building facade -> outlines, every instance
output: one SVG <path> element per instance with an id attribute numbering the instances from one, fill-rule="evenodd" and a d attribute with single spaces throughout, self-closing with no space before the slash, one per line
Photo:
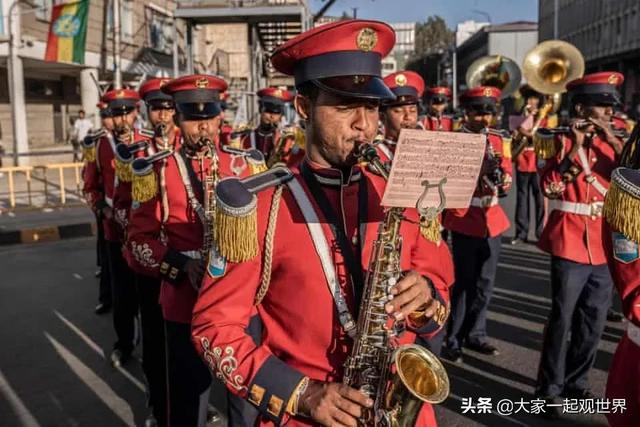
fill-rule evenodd
<path id="1" fill-rule="evenodd" d="M 579 49 L 585 58 L 586 72 L 593 72 L 605 70 L 619 71 L 625 75 L 625 81 L 623 87 L 623 95 L 625 106 L 637 118 L 640 114 L 638 107 L 640 103 L 640 2 L 636 0 L 558 0 L 557 38 L 571 43 Z M 539 0 L 539 15 L 540 41 L 554 39 L 554 25 L 555 9 L 554 0 Z"/>
<path id="2" fill-rule="evenodd" d="M 113 20 L 111 0 L 90 0 L 89 8 L 85 58 L 85 64 L 50 62 L 44 60 L 53 0 L 36 0 L 31 2 L 33 8 L 24 2 L 14 18 L 21 20 L 18 28 L 14 23 L 14 31 L 19 28 L 20 38 L 15 44 L 23 72 L 28 147 L 22 146 L 19 152 L 68 141 L 72 124 L 80 109 L 84 109 L 89 117 L 96 116 L 96 104 L 102 91 L 113 78 Z M 165 0 L 153 0 L 148 2 L 121 0 L 121 50 L 123 81 L 135 87 L 141 79 L 153 76 L 172 76 L 174 67 L 173 42 L 175 36 L 178 41 L 177 64 L 180 70 L 185 67 L 184 36 L 184 24 L 179 21 L 174 29 L 173 13 L 177 1 Z M 12 152 L 13 142 L 12 110 L 9 101 L 9 88 L 7 64 L 8 43 L 0 43 L 0 137 L 6 150 Z M 0 0 L 2 37 L 8 35 L 8 9 L 13 0 Z"/>

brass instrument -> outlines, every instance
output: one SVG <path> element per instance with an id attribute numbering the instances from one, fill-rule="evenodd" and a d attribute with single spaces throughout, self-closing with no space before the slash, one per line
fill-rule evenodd
<path id="1" fill-rule="evenodd" d="M 297 127 L 294 126 L 283 129 L 278 140 L 274 146 L 266 162 L 267 167 L 270 168 L 276 164 L 282 162 L 284 158 L 290 154 L 295 149 L 304 149 L 305 145 L 305 135 L 303 130 Z M 294 142 L 293 146 L 287 150 L 287 141 L 289 138 L 293 138 Z"/>
<path id="2" fill-rule="evenodd" d="M 553 95 L 566 92 L 566 84 L 570 81 L 582 77 L 584 73 L 585 65 L 583 56 L 577 48 L 571 44 L 560 40 L 549 40 L 539 44 L 527 53 L 522 65 L 523 74 L 530 86 L 538 92 L 547 95 Z"/>
<path id="3" fill-rule="evenodd" d="M 502 155 L 494 150 L 491 144 L 487 141 L 486 157 L 491 167 L 491 171 L 486 175 L 483 178 L 484 183 L 500 198 L 506 197 L 507 193 L 505 187 L 505 173 L 502 166 Z"/>
<path id="4" fill-rule="evenodd" d="M 203 228 L 204 232 L 203 240 L 203 244 L 200 250 L 203 260 L 207 261 L 211 249 L 215 240 L 213 221 L 215 217 L 216 202 L 215 189 L 219 180 L 218 167 L 218 157 L 212 141 L 207 138 L 201 137 L 198 141 L 198 146 L 208 146 L 211 153 L 211 159 L 210 170 L 206 177 L 202 180 L 204 198 L 203 202 L 204 214 Z"/>
<path id="5" fill-rule="evenodd" d="M 519 88 L 522 77 L 520 69 L 516 63 L 511 59 L 501 55 L 493 55 L 489 56 L 484 56 L 474 61 L 469 67 L 466 74 L 466 83 L 469 88 L 480 86 L 490 86 L 495 87 L 501 90 L 501 99 L 505 99 L 512 94 Z"/>
<path id="6" fill-rule="evenodd" d="M 389 317 L 384 308 L 389 298 L 389 289 L 401 278 L 400 257 L 402 238 L 400 231 L 404 208 L 391 207 L 387 210 L 378 231 L 367 272 L 352 351 L 346 362 L 343 383 L 361 391 L 374 401 L 374 407 L 360 420 L 364 425 L 409 427 L 414 426 L 421 406 L 425 402 L 437 404 L 445 400 L 449 393 L 449 380 L 445 369 L 437 357 L 422 347 L 415 345 L 397 345 L 395 338 L 404 327 L 404 322 L 395 322 L 392 328 L 386 328 Z M 417 204 L 421 213 L 434 219 L 444 207 L 443 182 L 432 186 L 425 180 L 425 190 Z M 382 177 L 388 178 L 387 170 L 380 160 L 374 147 L 368 143 L 359 146 L 359 157 L 374 167 Z M 424 209 L 419 207 L 429 188 L 439 187 L 441 202 L 440 207 Z"/>
<path id="7" fill-rule="evenodd" d="M 549 137 L 553 135 L 570 135 L 572 132 L 571 126 L 562 126 L 554 128 L 541 128 L 537 130 L 537 134 L 542 137 Z M 611 128 L 611 131 L 614 136 L 618 138 L 625 139 L 629 138 L 630 134 L 626 129 Z M 593 124 L 588 120 L 578 120 L 576 126 L 578 130 L 582 130 L 587 128 Z"/>
<path id="8" fill-rule="evenodd" d="M 168 132 L 168 126 L 164 123 L 158 123 L 155 128 L 155 132 L 156 136 L 160 137 L 162 141 L 162 145 L 161 149 L 169 149 Z"/>
<path id="9" fill-rule="evenodd" d="M 530 138 L 517 130 L 516 129 L 512 142 L 512 158 L 516 159 L 524 149 L 526 146 L 533 146 L 533 137 Z M 554 103 L 552 98 L 547 98 L 547 100 L 539 111 L 535 122 L 531 130 L 532 136 L 536 133 L 542 122 L 553 109 Z"/>

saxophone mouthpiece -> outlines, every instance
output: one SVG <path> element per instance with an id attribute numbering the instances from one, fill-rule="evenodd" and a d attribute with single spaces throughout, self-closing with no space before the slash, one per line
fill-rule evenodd
<path id="1" fill-rule="evenodd" d="M 156 134 L 162 137 L 166 136 L 167 134 L 167 125 L 164 123 L 160 123 L 156 126 L 155 130 Z"/>
<path id="2" fill-rule="evenodd" d="M 357 150 L 358 154 L 358 158 L 369 163 L 385 180 L 388 180 L 389 173 L 385 165 L 381 161 L 376 149 L 372 144 L 364 142 L 358 142 Z"/>

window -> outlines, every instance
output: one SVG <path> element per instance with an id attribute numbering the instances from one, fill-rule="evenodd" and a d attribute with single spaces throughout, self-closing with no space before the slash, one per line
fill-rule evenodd
<path id="1" fill-rule="evenodd" d="M 35 15 L 38 20 L 46 21 L 50 21 L 52 9 L 54 1 L 52 0 L 36 0 L 32 2 L 35 9 Z"/>
<path id="2" fill-rule="evenodd" d="M 135 32 L 134 27 L 134 4 L 133 0 L 120 0 L 120 32 L 123 41 L 129 42 L 133 42 L 133 37 Z M 109 3 L 107 18 L 107 29 L 108 37 L 112 37 L 113 31 L 113 1 L 111 0 Z"/>
<path id="3" fill-rule="evenodd" d="M 173 20 L 168 16 L 150 8 L 146 8 L 145 12 L 147 25 L 147 45 L 152 49 L 162 53 L 168 54 L 172 54 L 173 32 Z"/>

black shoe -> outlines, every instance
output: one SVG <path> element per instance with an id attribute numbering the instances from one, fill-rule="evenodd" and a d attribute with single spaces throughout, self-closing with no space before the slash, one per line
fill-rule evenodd
<path id="1" fill-rule="evenodd" d="M 443 357 L 448 360 L 454 363 L 461 363 L 463 359 L 462 356 L 462 350 L 459 348 L 452 348 L 444 347 L 441 351 Z"/>
<path id="2" fill-rule="evenodd" d="M 157 421 L 153 414 L 148 414 L 145 420 L 144 426 L 147 427 L 157 427 L 158 425 Z"/>
<path id="3" fill-rule="evenodd" d="M 99 303 L 95 308 L 94 310 L 95 314 L 100 315 L 107 313 L 111 310 L 111 304 L 109 304 Z"/>
<path id="4" fill-rule="evenodd" d="M 111 354 L 110 356 L 110 360 L 113 367 L 116 368 L 123 366 L 130 358 L 131 356 L 131 352 L 125 352 L 119 349 L 114 349 Z"/>
<path id="5" fill-rule="evenodd" d="M 101 268 L 98 268 L 94 274 L 96 278 L 100 277 L 101 275 Z"/>
<path id="6" fill-rule="evenodd" d="M 221 419 L 220 413 L 215 409 L 208 409 L 207 414 L 207 426 L 212 425 L 219 422 Z"/>
<path id="7" fill-rule="evenodd" d="M 513 239 L 512 239 L 510 243 L 512 245 L 518 245 L 526 242 L 525 240 L 517 237 Z"/>
<path id="8" fill-rule="evenodd" d="M 476 352 L 487 355 L 496 356 L 500 354 L 497 348 L 487 342 L 483 342 L 477 343 L 470 342 L 465 345 L 465 347 Z"/>
<path id="9" fill-rule="evenodd" d="M 564 390 L 561 396 L 568 399 L 596 399 L 597 397 L 588 389 L 573 389 L 575 390 L 567 389 L 569 390 Z"/>
<path id="10" fill-rule="evenodd" d="M 562 406 L 563 402 L 560 398 L 556 397 L 546 397 L 542 398 L 537 399 L 543 399 L 545 402 L 544 410 L 539 413 L 540 416 L 549 420 L 557 420 L 561 417 L 562 411 Z"/>
<path id="11" fill-rule="evenodd" d="M 622 322 L 624 318 L 622 314 L 610 308 L 607 312 L 607 320 L 613 322 Z"/>

